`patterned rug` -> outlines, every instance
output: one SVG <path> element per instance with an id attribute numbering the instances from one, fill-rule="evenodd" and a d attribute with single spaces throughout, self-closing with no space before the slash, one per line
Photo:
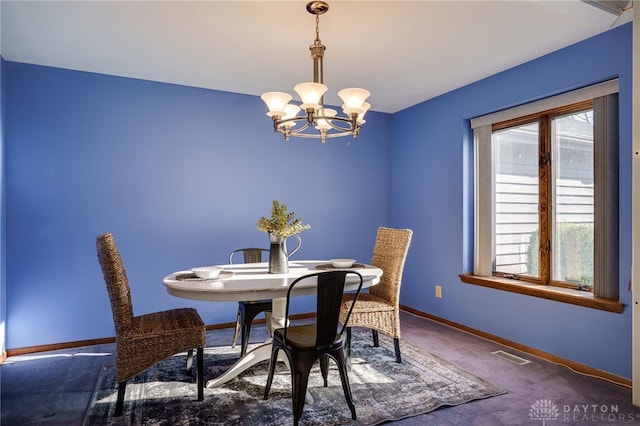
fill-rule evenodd
<path id="1" fill-rule="evenodd" d="M 324 388 L 317 363 L 310 375 L 308 393 L 312 400 L 306 402 L 300 424 L 306 425 L 373 425 L 426 413 L 443 406 L 453 406 L 506 393 L 487 381 L 471 374 L 443 359 L 425 352 L 406 342 L 401 342 L 402 364 L 396 363 L 391 340 L 380 334 L 380 347 L 372 348 L 370 332 L 354 329 L 352 340 L 352 365 L 349 377 L 358 419 L 352 421 L 334 362 L 330 361 L 329 386 Z M 197 402 L 195 378 L 185 375 L 186 353 L 165 360 L 128 382 L 123 416 L 113 418 L 117 389 L 113 365 L 105 365 L 98 380 L 84 424 L 88 426 L 105 425 L 283 425 L 293 421 L 290 387 L 290 374 L 283 363 L 279 363 L 268 400 L 262 400 L 269 363 L 263 362 L 252 367 L 233 380 L 218 388 L 205 388 L 204 401 Z M 218 347 L 205 349 L 205 379 L 216 378 L 238 359 L 238 348 Z"/>

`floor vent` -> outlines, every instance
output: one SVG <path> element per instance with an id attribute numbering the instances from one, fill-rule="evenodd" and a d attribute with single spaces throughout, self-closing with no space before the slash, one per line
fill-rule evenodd
<path id="1" fill-rule="evenodd" d="M 499 351 L 490 352 L 494 355 L 502 358 L 517 364 L 520 365 L 524 365 L 530 363 L 531 361 L 522 358 L 510 353 L 506 352 L 502 350 L 497 350 Z"/>

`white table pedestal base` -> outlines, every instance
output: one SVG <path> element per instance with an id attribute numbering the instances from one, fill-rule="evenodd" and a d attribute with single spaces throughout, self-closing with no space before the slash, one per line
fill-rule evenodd
<path id="1" fill-rule="evenodd" d="M 263 344 L 249 351 L 242 357 L 229 369 L 217 378 L 207 381 L 206 387 L 211 388 L 220 386 L 236 377 L 245 370 L 260 362 L 270 360 L 272 349 L 271 338 Z M 274 298 L 272 301 L 272 329 L 283 328 L 286 320 L 285 316 L 286 306 L 286 298 Z M 290 370 L 288 359 L 282 351 L 279 351 L 278 356 L 279 361 L 283 361 Z"/>
<path id="2" fill-rule="evenodd" d="M 236 377 L 247 369 L 260 362 L 271 360 L 272 345 L 270 341 L 249 351 L 230 368 L 221 375 L 214 379 L 207 381 L 206 386 L 208 388 L 212 388 L 220 386 L 228 382 Z M 285 362 L 289 368 L 288 358 L 279 350 L 278 357 L 279 361 Z"/>

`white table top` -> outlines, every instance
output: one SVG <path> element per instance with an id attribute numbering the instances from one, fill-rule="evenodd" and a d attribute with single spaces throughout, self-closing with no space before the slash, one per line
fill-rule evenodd
<path id="1" fill-rule="evenodd" d="M 180 279 L 175 278 L 182 274 L 190 274 L 190 270 L 178 271 L 167 276 L 162 280 L 169 294 L 177 297 L 195 300 L 216 301 L 248 301 L 280 298 L 285 297 L 289 286 L 296 278 L 308 274 L 326 271 L 331 269 L 317 269 L 318 265 L 326 265 L 330 262 L 326 260 L 313 260 L 309 261 L 289 261 L 289 274 L 268 274 L 268 262 L 257 263 L 217 265 L 224 267 L 222 278 L 216 280 Z M 363 289 L 378 283 L 383 272 L 379 268 L 369 265 L 364 265 L 364 268 L 357 268 L 349 269 L 360 273 L 363 277 Z M 297 295 L 311 294 L 315 291 L 315 280 L 308 280 L 308 284 L 300 283 L 293 292 Z M 345 290 L 356 289 L 357 284 L 350 285 L 348 280 Z"/>

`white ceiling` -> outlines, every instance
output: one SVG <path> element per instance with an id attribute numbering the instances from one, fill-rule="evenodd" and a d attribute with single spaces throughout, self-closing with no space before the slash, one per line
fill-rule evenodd
<path id="1" fill-rule="evenodd" d="M 308 48 L 315 38 L 315 17 L 306 11 L 306 1 L 20 1 L 1 0 L 1 52 L 5 60 L 257 95 L 267 91 L 284 91 L 292 93 L 295 83 L 312 80 L 312 63 Z M 372 110 L 392 113 L 608 30 L 612 27 L 631 20 L 630 9 L 618 16 L 580 0 L 532 1 L 335 1 L 329 1 L 330 10 L 320 17 L 320 38 L 327 47 L 324 62 L 324 82 L 330 87 L 325 99 L 328 104 L 340 105 L 336 92 L 343 87 L 364 87 L 371 91 Z"/>

